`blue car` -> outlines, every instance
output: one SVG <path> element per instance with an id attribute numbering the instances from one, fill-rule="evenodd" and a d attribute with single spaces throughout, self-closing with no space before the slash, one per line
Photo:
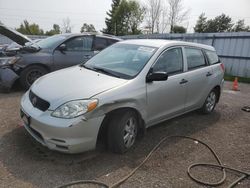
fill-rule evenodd
<path id="1" fill-rule="evenodd" d="M 24 89 L 28 89 L 36 79 L 50 72 L 79 64 L 85 62 L 100 51 L 116 42 L 122 40 L 113 36 L 99 35 L 93 33 L 67 34 L 58 34 L 35 42 L 18 32 L 5 26 L 0 25 L 0 34 L 1 34 L 11 39 L 19 45 L 12 48 L 9 47 L 3 52 L 4 56 L 0 57 L 0 85 L 6 88 L 11 88 L 15 81 L 19 80 L 20 83 Z"/>

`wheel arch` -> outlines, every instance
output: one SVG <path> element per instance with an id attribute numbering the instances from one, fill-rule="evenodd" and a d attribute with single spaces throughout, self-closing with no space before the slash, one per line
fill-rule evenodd
<path id="1" fill-rule="evenodd" d="M 129 110 L 135 112 L 137 116 L 139 123 L 139 129 L 138 136 L 141 137 L 145 134 L 146 129 L 145 122 L 142 116 L 142 115 L 139 110 L 133 107 L 118 107 L 120 108 L 113 109 L 105 114 L 105 116 L 104 120 L 103 120 L 98 132 L 97 139 L 97 144 L 101 143 L 99 142 L 104 142 L 106 146 L 107 144 L 107 135 L 109 127 L 109 125 L 108 123 L 113 114 L 114 115 L 115 115 L 119 113 L 122 113 Z"/>
<path id="2" fill-rule="evenodd" d="M 218 103 L 221 95 L 221 86 L 217 85 L 212 89 L 216 91 L 218 98 L 217 96 L 216 103 Z"/>
<path id="3" fill-rule="evenodd" d="M 24 69 L 34 66 L 39 66 L 44 68 L 49 72 L 51 72 L 51 68 L 47 65 L 42 63 L 31 63 L 33 64 L 28 64 L 28 65 L 22 68 L 21 73 Z"/>
<path id="4" fill-rule="evenodd" d="M 33 82 L 28 81 L 27 78 L 27 74 L 33 69 L 39 69 L 43 70 L 43 74 L 42 75 L 46 74 L 50 72 L 49 67 L 46 66 L 46 65 L 39 63 L 34 63 L 30 64 L 22 68 L 23 69 L 19 71 L 19 81 L 23 88 L 27 90 L 28 88 L 29 90 L 29 88 Z"/>

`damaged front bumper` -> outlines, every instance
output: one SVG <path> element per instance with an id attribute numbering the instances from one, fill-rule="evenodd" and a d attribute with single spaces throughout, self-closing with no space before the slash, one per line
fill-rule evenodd
<path id="1" fill-rule="evenodd" d="M 0 87 L 4 88 L 5 89 L 10 89 L 14 83 L 19 77 L 13 70 L 7 67 L 3 68 L 0 68 Z"/>

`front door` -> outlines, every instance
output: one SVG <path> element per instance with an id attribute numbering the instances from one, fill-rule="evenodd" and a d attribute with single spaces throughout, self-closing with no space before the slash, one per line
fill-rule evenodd
<path id="1" fill-rule="evenodd" d="M 166 81 L 155 81 L 147 84 L 147 110 L 148 114 L 147 123 L 150 125 L 165 119 L 183 112 L 185 107 L 186 87 L 186 80 L 185 73 L 183 73 L 184 67 L 183 55 L 181 47 L 177 47 L 168 49 L 161 54 L 155 64 L 153 65 L 152 70 L 154 72 L 167 72 L 169 76 Z"/>
<path id="2" fill-rule="evenodd" d="M 78 37 L 75 37 L 68 40 L 64 43 L 62 43 L 66 46 L 65 50 L 61 51 L 58 49 L 55 50 L 53 56 L 53 58 L 55 70 L 64 68 L 72 66 L 85 62 L 89 59 L 94 55 L 94 53 L 92 49 L 93 37 L 91 36 L 82 36 Z"/>

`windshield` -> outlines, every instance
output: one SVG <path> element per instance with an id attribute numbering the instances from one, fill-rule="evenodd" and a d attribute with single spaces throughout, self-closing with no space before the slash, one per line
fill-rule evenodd
<path id="1" fill-rule="evenodd" d="M 66 36 L 60 35 L 56 35 L 49 37 L 45 39 L 43 39 L 37 42 L 36 44 L 42 48 L 53 48 L 54 46 L 54 45 L 63 40 L 67 37 Z"/>
<path id="2" fill-rule="evenodd" d="M 92 58 L 84 64 L 85 67 L 90 69 L 97 70 L 102 70 L 102 72 L 109 72 L 114 75 L 118 76 L 125 79 L 130 79 L 136 76 L 142 69 L 149 60 L 154 53 L 156 49 L 156 48 L 152 47 L 129 44 L 127 44 L 117 43 L 107 48 Z"/>

